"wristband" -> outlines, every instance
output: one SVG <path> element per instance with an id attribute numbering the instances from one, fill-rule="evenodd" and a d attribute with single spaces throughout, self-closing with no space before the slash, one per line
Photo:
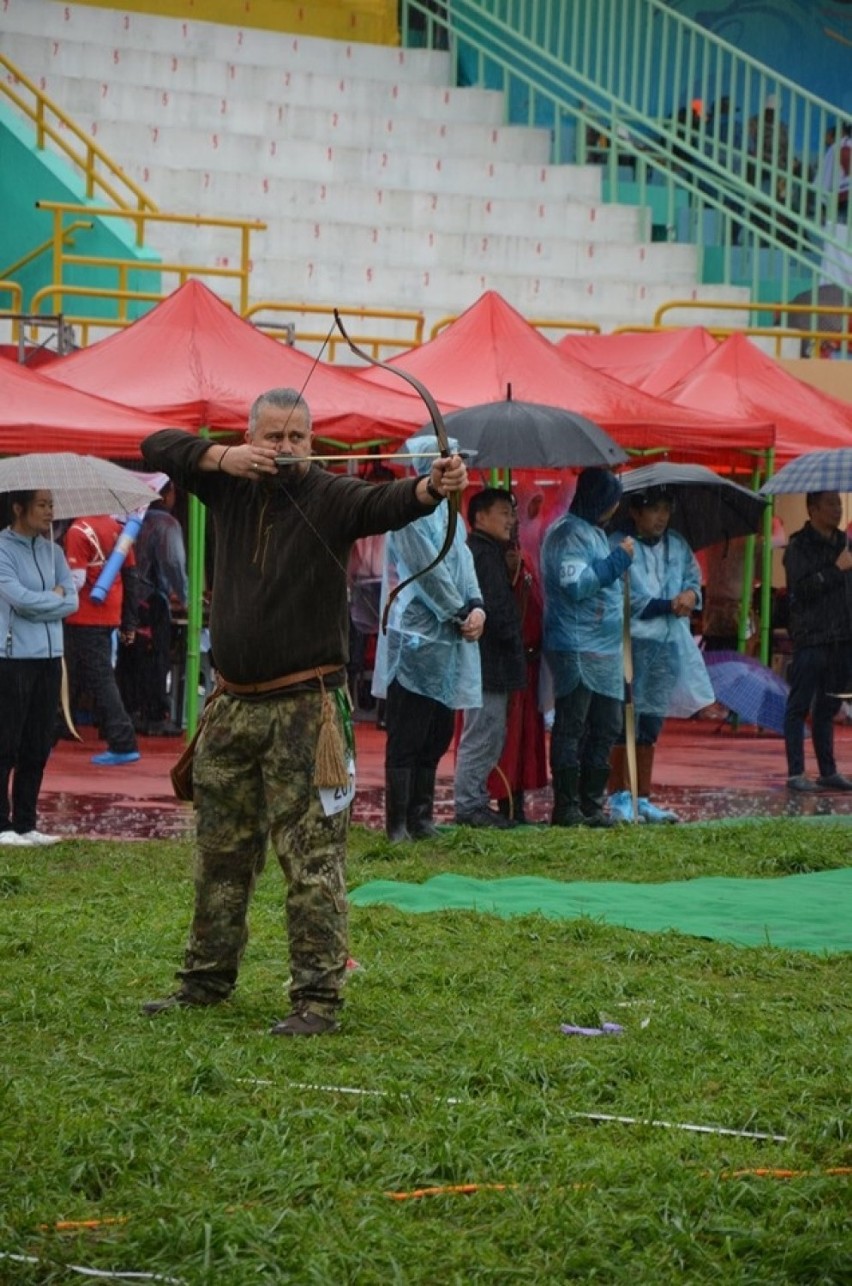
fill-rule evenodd
<path id="1" fill-rule="evenodd" d="M 429 496 L 436 501 L 439 502 L 443 501 L 445 498 L 432 483 L 431 477 L 428 477 L 426 484 L 426 489 Z"/>
<path id="2" fill-rule="evenodd" d="M 226 446 L 217 461 L 217 469 L 222 472 L 222 464 L 224 459 L 227 454 L 232 448 L 231 446 Z"/>

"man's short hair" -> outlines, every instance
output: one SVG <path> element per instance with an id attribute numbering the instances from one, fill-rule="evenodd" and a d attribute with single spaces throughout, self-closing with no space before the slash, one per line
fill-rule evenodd
<path id="1" fill-rule="evenodd" d="M 298 390 L 291 388 L 274 388 L 263 393 L 256 399 L 251 408 L 249 414 L 248 426 L 250 434 L 254 434 L 262 407 L 269 405 L 280 409 L 293 411 L 298 408 L 305 415 L 308 429 L 311 429 L 311 415 L 308 405 Z"/>
<path id="2" fill-rule="evenodd" d="M 472 496 L 468 506 L 468 520 L 471 527 L 475 526 L 477 515 L 482 512 L 486 512 L 499 502 L 508 502 L 514 510 L 516 504 L 515 497 L 509 489 L 489 487 L 480 490 Z"/>
<path id="3" fill-rule="evenodd" d="M 806 506 L 809 511 L 813 507 L 818 504 L 822 497 L 827 494 L 825 490 L 806 492 L 805 502 L 806 500 Z"/>

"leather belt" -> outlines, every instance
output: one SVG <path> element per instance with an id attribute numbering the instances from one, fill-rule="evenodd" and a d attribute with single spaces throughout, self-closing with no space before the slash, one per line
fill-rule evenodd
<path id="1" fill-rule="evenodd" d="M 220 677 L 220 686 L 225 692 L 235 695 L 253 695 L 270 694 L 313 679 L 319 679 L 326 675 L 343 670 L 344 666 L 340 663 L 317 666 L 274 679 L 251 684 L 240 684 Z"/>

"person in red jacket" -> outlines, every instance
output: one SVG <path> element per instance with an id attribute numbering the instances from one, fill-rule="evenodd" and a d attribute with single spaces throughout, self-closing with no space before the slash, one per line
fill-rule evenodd
<path id="1" fill-rule="evenodd" d="M 66 555 L 79 596 L 79 609 L 65 621 L 65 651 L 73 710 L 81 698 L 90 699 L 97 725 L 108 749 L 93 756 L 92 762 L 106 767 L 135 762 L 140 756 L 134 727 L 121 699 L 112 662 L 112 635 L 117 629 L 122 642 L 131 643 L 135 635 L 137 604 L 135 562 L 132 548 L 127 554 L 120 574 L 113 583 L 103 603 L 92 601 L 91 592 L 122 530 L 122 523 L 114 517 L 102 515 L 76 518 L 65 535 Z"/>

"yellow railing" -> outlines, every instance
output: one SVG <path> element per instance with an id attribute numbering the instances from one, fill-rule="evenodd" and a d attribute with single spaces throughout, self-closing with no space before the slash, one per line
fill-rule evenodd
<path id="1" fill-rule="evenodd" d="M 0 89 L 35 126 L 38 148 L 44 150 L 48 139 L 85 175 L 86 195 L 89 199 L 102 194 L 122 208 L 134 207 L 140 211 L 156 212 L 157 207 L 142 189 L 92 139 L 87 136 L 67 113 L 47 95 L 4 55 L 0 52 L 0 66 L 11 74 L 11 82 L 0 76 Z"/>
<path id="2" fill-rule="evenodd" d="M 19 283 L 11 280 L 0 280 L 0 291 L 8 295 L 10 299 L 10 305 L 7 311 L 12 314 L 21 314 L 23 310 L 23 291 Z M 11 324 L 11 337 L 16 342 L 20 339 L 20 323 L 17 317 L 13 316 Z"/>
<path id="3" fill-rule="evenodd" d="M 162 213 L 157 211 L 82 207 L 73 203 L 44 201 L 37 203 L 38 207 L 53 214 L 53 282 L 39 291 L 32 301 L 32 311 L 38 311 L 42 300 L 48 298 L 54 301 L 54 311 L 63 311 L 61 301 L 63 294 L 109 296 L 109 289 L 80 288 L 64 282 L 64 269 L 70 265 L 84 265 L 94 268 L 112 267 L 118 271 L 118 298 L 128 290 L 128 273 L 146 271 L 176 275 L 180 285 L 190 277 L 213 277 L 234 280 L 238 283 L 240 312 L 244 313 L 248 306 L 248 286 L 251 267 L 250 240 L 252 231 L 263 230 L 268 226 L 263 221 L 216 218 Z M 137 228 L 137 241 L 142 246 L 146 227 L 150 222 L 233 229 L 239 233 L 240 246 L 238 266 L 213 266 L 194 264 L 67 254 L 63 237 L 63 220 L 66 215 L 82 213 L 100 219 L 118 218 L 133 221 Z"/>
<path id="4" fill-rule="evenodd" d="M 832 330 L 774 325 L 747 324 L 743 326 L 710 324 L 702 323 L 709 332 L 718 338 L 724 338 L 736 332 L 765 339 L 774 339 L 775 356 L 780 358 L 782 342 L 788 338 L 806 342 L 824 340 L 847 345 L 852 337 L 852 306 L 826 305 L 817 301 L 802 303 L 754 301 L 732 301 L 670 300 L 656 310 L 650 330 L 678 329 L 679 327 L 664 324 L 663 319 L 667 314 L 679 310 L 727 311 L 744 313 L 769 313 L 776 317 L 791 313 L 807 313 L 813 316 L 833 315 L 847 319 L 845 328 Z M 617 329 L 622 333 L 645 328 L 626 326 Z"/>
<path id="5" fill-rule="evenodd" d="M 326 360 L 334 362 L 339 346 L 348 351 L 340 333 L 334 333 L 333 306 L 291 301 L 263 300 L 249 306 L 242 314 L 248 320 L 256 319 L 259 314 L 273 312 L 286 314 L 289 322 L 283 327 L 254 321 L 255 326 L 276 338 L 290 337 L 303 343 L 321 344 L 324 350 L 323 355 Z M 337 310 L 343 318 L 376 321 L 386 320 L 411 324 L 411 335 L 407 337 L 388 337 L 347 328 L 353 341 L 377 358 L 385 348 L 406 350 L 420 345 L 423 340 L 424 317 L 421 311 L 393 309 L 373 309 L 341 306 Z M 307 330 L 298 320 L 303 316 L 322 316 L 329 324 L 322 330 Z"/>
<path id="6" fill-rule="evenodd" d="M 24 268 L 52 248 L 53 244 L 53 237 L 50 237 L 13 263 L 9 265 L 0 273 L 3 277 L 12 278 Z M 81 229 L 92 229 L 93 223 L 87 220 L 77 220 L 62 230 L 63 242 L 71 242 L 71 238 L 74 232 Z"/>
<path id="7" fill-rule="evenodd" d="M 527 318 L 528 324 L 540 330 L 577 331 L 587 334 L 598 334 L 602 332 L 599 325 L 593 322 L 553 319 Z M 430 331 L 430 339 L 434 339 L 439 333 L 448 327 L 458 319 L 458 315 L 449 315 L 438 320 L 432 327 Z"/>

